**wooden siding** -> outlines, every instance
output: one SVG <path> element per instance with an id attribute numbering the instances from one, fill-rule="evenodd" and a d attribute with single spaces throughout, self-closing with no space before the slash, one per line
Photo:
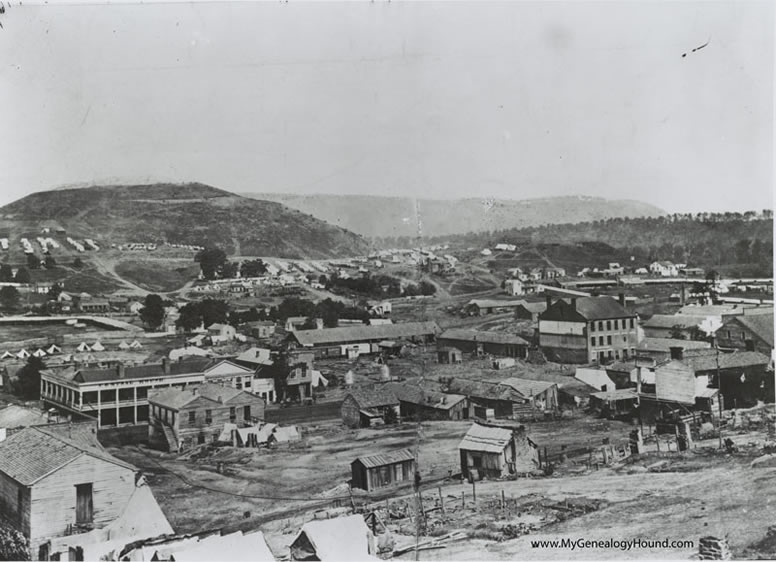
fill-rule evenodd
<path id="1" fill-rule="evenodd" d="M 30 538 L 31 552 L 37 553 L 39 546 L 51 538 L 65 536 L 69 525 L 76 523 L 76 484 L 92 483 L 93 491 L 93 523 L 95 528 L 105 526 L 121 515 L 135 487 L 135 471 L 125 467 L 84 454 L 33 485 L 31 491 Z"/>
<path id="2" fill-rule="evenodd" d="M 19 483 L 3 473 L 0 473 L 0 513 L 3 519 L 7 521 L 18 530 L 28 536 L 30 532 L 30 491 Z M 19 489 L 23 489 L 21 510 L 18 509 Z"/>
<path id="3" fill-rule="evenodd" d="M 367 468 L 360 462 L 357 461 L 352 464 L 352 486 L 369 491 L 405 482 L 412 482 L 414 475 L 414 460 L 410 459 L 403 461 L 377 467 Z"/>
<path id="4" fill-rule="evenodd" d="M 655 372 L 656 396 L 658 400 L 674 401 L 693 404 L 695 403 L 696 382 L 694 373 L 686 366 L 677 361 L 673 361 L 665 365 L 658 367 Z"/>

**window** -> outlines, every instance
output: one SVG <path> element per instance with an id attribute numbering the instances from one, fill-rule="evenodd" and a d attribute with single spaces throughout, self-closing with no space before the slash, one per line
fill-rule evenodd
<path id="1" fill-rule="evenodd" d="M 628 351 L 627 349 L 623 349 L 622 354 L 623 359 L 627 359 L 628 357 Z"/>
<path id="2" fill-rule="evenodd" d="M 236 419 L 236 408 L 234 407 L 230 407 L 229 421 L 233 423 Z"/>
<path id="3" fill-rule="evenodd" d="M 591 322 L 590 331 L 595 331 L 595 322 Z"/>
<path id="4" fill-rule="evenodd" d="M 612 337 L 613 336 L 609 335 L 607 337 L 607 345 L 612 345 Z"/>
<path id="5" fill-rule="evenodd" d="M 604 338 L 605 337 L 601 336 L 599 338 L 599 345 L 603 346 L 604 344 Z"/>
<path id="6" fill-rule="evenodd" d="M 207 424 L 211 424 L 212 422 L 212 410 L 208 409 L 206 410 L 205 411 L 205 423 Z"/>
<path id="7" fill-rule="evenodd" d="M 244 387 L 246 388 L 250 388 L 252 383 L 250 379 L 246 379 L 245 384 L 244 382 Z"/>
<path id="8" fill-rule="evenodd" d="M 627 336 L 623 335 L 623 342 L 626 343 L 627 341 Z"/>
<path id="9" fill-rule="evenodd" d="M 250 405 L 246 405 L 245 407 L 244 405 L 244 419 L 246 420 L 250 420 L 251 418 L 251 409 Z"/>
<path id="10" fill-rule="evenodd" d="M 189 414 L 189 424 L 194 424 L 196 421 L 196 412 L 194 411 L 190 411 Z"/>
<path id="11" fill-rule="evenodd" d="M 599 321 L 598 324 L 598 330 L 601 331 L 603 330 L 603 321 Z"/>
<path id="12" fill-rule="evenodd" d="M 727 338 L 730 339 L 731 337 L 731 332 L 729 329 L 727 332 Z"/>
<path id="13" fill-rule="evenodd" d="M 614 321 L 614 329 L 617 330 L 618 328 L 618 321 L 616 318 Z"/>
<path id="14" fill-rule="evenodd" d="M 76 485 L 76 524 L 85 524 L 92 523 L 93 519 L 93 508 L 92 485 L 91 483 Z"/>
<path id="15" fill-rule="evenodd" d="M 595 337 L 591 337 L 591 341 L 590 342 L 591 346 L 595 346 L 596 337 L 595 339 Z"/>
<path id="16" fill-rule="evenodd" d="M 608 320 L 606 322 L 606 328 L 607 330 L 611 330 L 611 322 L 612 321 Z"/>
<path id="17" fill-rule="evenodd" d="M 632 317 L 630 320 L 630 328 L 634 328 L 634 320 Z"/>

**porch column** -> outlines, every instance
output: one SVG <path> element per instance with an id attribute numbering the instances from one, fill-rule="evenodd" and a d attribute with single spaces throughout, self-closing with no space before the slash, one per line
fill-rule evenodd
<path id="1" fill-rule="evenodd" d="M 137 387 L 136 385 L 133 389 L 134 397 L 134 424 L 137 425 L 138 421 L 138 416 L 137 409 L 138 411 L 137 396 Z"/>

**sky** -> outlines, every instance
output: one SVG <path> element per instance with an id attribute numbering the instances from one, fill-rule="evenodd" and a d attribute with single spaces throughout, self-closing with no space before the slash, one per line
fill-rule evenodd
<path id="1" fill-rule="evenodd" d="M 198 181 L 235 192 L 371 194 L 434 198 L 485 197 L 518 199 L 573 194 L 645 201 L 674 213 L 772 208 L 774 171 L 774 8 L 772 2 L 410 2 L 378 0 L 343 2 L 158 2 L 97 4 L 87 2 L 12 0 L 0 18 L 0 105 L 0 204 L 61 185 Z"/>

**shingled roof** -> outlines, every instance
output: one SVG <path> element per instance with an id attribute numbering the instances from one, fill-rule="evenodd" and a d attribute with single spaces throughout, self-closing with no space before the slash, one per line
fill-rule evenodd
<path id="1" fill-rule="evenodd" d="M 104 451 L 93 447 L 89 447 L 48 431 L 40 427 L 30 427 L 13 434 L 0 444 L 0 471 L 22 485 L 29 486 L 67 464 L 84 455 L 88 455 L 123 467 L 133 471 L 138 471 L 135 467 L 116 458 Z"/>
<path id="2" fill-rule="evenodd" d="M 762 353 L 751 351 L 738 351 L 731 353 L 717 353 L 716 350 L 702 350 L 706 352 L 699 353 L 698 351 L 691 354 L 685 354 L 682 359 L 676 360 L 685 364 L 697 373 L 698 372 L 715 371 L 718 367 L 722 370 L 769 364 L 771 359 Z"/>
<path id="3" fill-rule="evenodd" d="M 466 396 L 485 399 L 507 401 L 522 403 L 525 402 L 525 398 L 522 394 L 511 387 L 511 386 L 493 382 L 477 381 L 460 378 L 454 378 L 448 386 L 447 391 Z"/>
<path id="4" fill-rule="evenodd" d="M 385 384 L 371 385 L 351 388 L 347 394 L 353 397 L 358 404 L 359 408 L 364 409 L 387 406 L 396 406 L 400 402 L 391 387 Z"/>
<path id="5" fill-rule="evenodd" d="M 465 396 L 458 394 L 449 394 L 427 389 L 417 385 L 402 383 L 389 383 L 387 386 L 399 401 L 415 404 L 442 410 L 448 410 L 466 398 Z"/>
<path id="6" fill-rule="evenodd" d="M 403 449 L 396 451 L 391 451 L 369 456 L 359 457 L 352 462 L 359 462 L 364 466 L 368 468 L 373 468 L 407 461 L 414 460 L 414 455 L 410 449 Z"/>
<path id="7" fill-rule="evenodd" d="M 460 341 L 488 343 L 510 345 L 519 345 L 526 346 L 530 345 L 527 341 L 518 335 L 501 332 L 496 332 L 461 329 L 451 329 L 443 332 L 437 337 L 440 339 L 459 340 Z"/>
<path id="8" fill-rule="evenodd" d="M 346 344 L 352 342 L 378 341 L 420 336 L 435 335 L 440 332 L 437 322 L 413 322 L 392 324 L 365 325 L 297 331 L 290 334 L 299 344 L 305 346 Z"/>
<path id="9" fill-rule="evenodd" d="M 169 375 L 165 374 L 163 363 L 156 363 L 125 367 L 122 378 L 115 367 L 105 368 L 84 368 L 73 371 L 69 368 L 62 371 L 47 370 L 46 374 L 54 377 L 79 383 L 91 383 L 117 380 L 121 378 L 126 379 L 134 379 L 153 378 L 193 373 L 201 373 L 214 361 L 209 358 L 197 357 L 169 363 Z"/>
<path id="10" fill-rule="evenodd" d="M 170 409 L 179 410 L 198 398 L 204 398 L 218 404 L 220 397 L 220 402 L 226 404 L 236 397 L 244 393 L 244 391 L 223 385 L 206 383 L 191 389 L 186 389 L 170 388 L 162 390 L 149 396 L 149 401 Z"/>
<path id="11" fill-rule="evenodd" d="M 505 448 L 512 438 L 512 431 L 504 427 L 495 427 L 479 425 L 475 423 L 466 434 L 458 446 L 459 449 L 473 451 L 493 453 L 502 453 Z"/>
<path id="12" fill-rule="evenodd" d="M 771 312 L 770 314 L 759 314 L 738 316 L 728 322 L 732 322 L 739 323 L 761 339 L 764 342 L 772 347 L 774 346 L 774 316 Z"/>
<path id="13" fill-rule="evenodd" d="M 540 315 L 540 319 L 545 320 L 579 321 L 580 317 L 587 321 L 626 318 L 635 318 L 635 314 L 628 311 L 614 298 L 607 296 L 597 297 L 578 297 L 559 300 L 553 303 Z"/>

